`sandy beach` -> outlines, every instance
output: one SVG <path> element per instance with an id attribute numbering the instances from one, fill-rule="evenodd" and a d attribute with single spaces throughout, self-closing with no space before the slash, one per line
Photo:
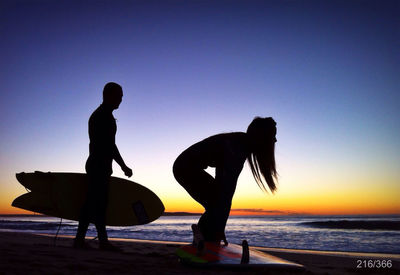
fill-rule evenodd
<path id="1" fill-rule="evenodd" d="M 121 248 L 124 252 L 113 252 L 99 250 L 97 240 L 88 241 L 91 248 L 87 250 L 80 250 L 72 248 L 72 236 L 59 236 L 55 243 L 55 236 L 8 232 L 0 232 L 0 249 L 1 253 L 0 268 L 0 274 L 150 274 L 156 272 L 160 274 L 287 274 L 291 272 L 263 269 L 244 269 L 238 270 L 215 268 L 195 268 L 182 265 L 175 254 L 176 249 L 184 243 L 140 240 L 131 240 L 111 239 L 114 244 Z M 266 248 L 256 248 L 262 251 L 304 265 L 306 270 L 296 274 L 400 274 L 400 255 L 339 252 L 331 252 Z M 391 268 L 374 268 L 364 267 L 363 260 L 390 261 Z"/>

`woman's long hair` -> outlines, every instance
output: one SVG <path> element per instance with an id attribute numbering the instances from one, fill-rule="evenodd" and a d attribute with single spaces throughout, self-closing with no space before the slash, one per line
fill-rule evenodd
<path id="1" fill-rule="evenodd" d="M 251 152 L 247 158 L 254 178 L 262 191 L 268 192 L 263 182 L 262 178 L 264 179 L 273 194 L 277 188 L 276 184 L 277 178 L 277 174 L 275 162 L 275 153 L 276 131 L 276 122 L 270 117 L 265 118 L 257 117 L 249 124 L 247 131 L 249 138 Z"/>

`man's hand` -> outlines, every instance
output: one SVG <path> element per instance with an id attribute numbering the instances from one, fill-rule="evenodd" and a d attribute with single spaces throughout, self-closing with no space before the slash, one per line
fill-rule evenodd
<path id="1" fill-rule="evenodd" d="M 133 173 L 132 174 L 132 170 L 128 167 L 126 166 L 122 166 L 124 167 L 121 167 L 124 173 L 127 177 L 131 177 Z"/>

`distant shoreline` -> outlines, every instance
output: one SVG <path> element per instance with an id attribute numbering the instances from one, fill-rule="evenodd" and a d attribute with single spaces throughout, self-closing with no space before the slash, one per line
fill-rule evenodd
<path id="1" fill-rule="evenodd" d="M 229 216 L 263 216 L 276 217 L 283 216 L 288 217 L 286 216 L 301 217 L 355 217 L 385 217 L 383 216 L 392 217 L 400 217 L 400 214 L 344 214 L 342 215 L 336 214 L 328 215 L 330 214 L 325 215 L 315 214 L 302 214 L 296 215 L 290 214 L 258 215 L 257 214 L 251 215 L 242 215 L 232 214 Z M 185 212 L 165 212 L 161 215 L 164 216 L 199 216 L 203 214 L 201 213 Z M 0 217 L 36 217 L 40 216 L 47 217 L 53 217 L 51 216 L 50 216 L 38 213 L 39 214 L 0 214 Z"/>
<path id="2" fill-rule="evenodd" d="M 183 212 L 165 212 L 161 215 L 164 216 L 199 216 L 202 214 L 200 213 Z"/>

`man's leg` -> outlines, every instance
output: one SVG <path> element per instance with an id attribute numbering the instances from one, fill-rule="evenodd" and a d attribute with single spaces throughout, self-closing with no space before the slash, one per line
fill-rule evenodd
<path id="1" fill-rule="evenodd" d="M 83 243 L 85 239 L 86 233 L 88 229 L 89 223 L 89 221 L 86 213 L 82 213 L 81 217 L 80 218 L 76 235 L 75 240 L 76 242 Z M 86 212 L 87 211 L 82 210 L 82 212 Z"/>
<path id="2" fill-rule="evenodd" d="M 93 185 L 94 186 L 95 185 L 94 178 L 92 177 L 88 174 L 87 178 L 88 182 L 88 188 L 85 202 L 81 210 L 78 227 L 76 235 L 74 242 L 74 247 L 79 248 L 84 248 L 85 244 L 85 238 L 90 222 L 92 214 L 93 216 L 94 202 L 94 195 L 95 197 Z"/>
<path id="3" fill-rule="evenodd" d="M 107 175 L 98 175 L 96 180 L 97 184 L 96 193 L 96 206 L 94 210 L 94 222 L 97 230 L 98 236 L 100 243 L 104 243 L 108 242 L 108 238 L 106 228 L 106 212 L 108 199 L 109 183 L 110 177 Z"/>

